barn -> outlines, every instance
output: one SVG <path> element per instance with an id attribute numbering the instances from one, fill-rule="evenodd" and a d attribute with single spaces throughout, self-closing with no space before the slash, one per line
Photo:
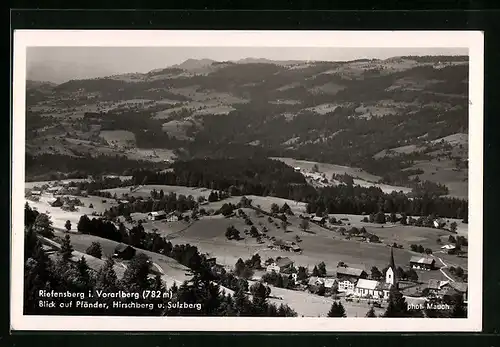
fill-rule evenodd
<path id="1" fill-rule="evenodd" d="M 134 248 L 129 245 L 124 244 L 120 243 L 120 244 L 116 246 L 115 251 L 113 257 L 118 258 L 125 259 L 123 260 L 128 260 L 130 259 L 135 255 L 136 251 Z"/>
<path id="2" fill-rule="evenodd" d="M 435 259 L 427 257 L 412 256 L 410 260 L 410 266 L 412 269 L 425 270 L 429 271 L 435 268 Z"/>

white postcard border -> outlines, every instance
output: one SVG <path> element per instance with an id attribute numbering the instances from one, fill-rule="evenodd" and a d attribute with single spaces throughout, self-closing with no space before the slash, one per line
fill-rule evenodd
<path id="1" fill-rule="evenodd" d="M 483 173 L 483 33 L 478 31 L 190 31 L 64 30 L 16 30 L 14 34 L 13 77 L 12 159 L 11 256 L 11 330 L 117 331 L 201 331 L 322 332 L 393 332 L 482 331 L 482 305 Z M 397 47 L 414 48 L 452 47 L 469 49 L 469 194 L 468 268 L 469 284 L 468 318 L 460 319 L 426 318 L 316 318 L 306 317 L 296 318 L 244 317 L 182 317 L 36 316 L 23 315 L 24 262 L 23 255 L 24 250 L 25 116 L 26 48 L 34 46 L 147 47 L 286 47 L 393 48 Z"/>

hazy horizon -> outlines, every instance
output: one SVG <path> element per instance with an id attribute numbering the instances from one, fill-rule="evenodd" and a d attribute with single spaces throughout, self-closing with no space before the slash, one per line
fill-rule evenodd
<path id="1" fill-rule="evenodd" d="M 27 52 L 27 79 L 60 83 L 73 79 L 95 78 L 127 73 L 145 73 L 155 69 L 165 68 L 174 65 L 180 64 L 189 59 L 209 59 L 217 61 L 235 61 L 248 58 L 263 59 L 278 61 L 294 60 L 315 61 L 348 61 L 360 59 L 386 59 L 399 56 L 450 55 L 468 55 L 468 50 L 463 48 L 363 48 L 313 47 L 309 48 L 299 47 L 28 47 Z"/>

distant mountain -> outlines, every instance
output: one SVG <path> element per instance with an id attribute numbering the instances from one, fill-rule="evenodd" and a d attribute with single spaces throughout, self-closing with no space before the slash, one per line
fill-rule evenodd
<path id="1" fill-rule="evenodd" d="M 190 71 L 190 70 L 194 70 L 206 67 L 206 66 L 210 66 L 212 63 L 216 62 L 215 60 L 207 59 L 189 59 L 183 62 L 183 63 L 171 66 L 171 68 L 177 68 Z"/>
<path id="2" fill-rule="evenodd" d="M 27 152 L 31 155 L 69 155 L 80 157 L 95 153 L 119 153 L 149 161 L 160 160 L 161 155 L 153 153 L 167 153 L 179 158 L 262 156 L 283 157 L 358 167 L 382 178 L 384 183 L 404 185 L 417 174 L 419 178 L 450 184 L 452 194 L 467 196 L 466 171 L 462 168 L 467 157 L 467 145 L 459 134 L 468 134 L 468 57 L 448 56 L 419 56 L 415 57 L 399 57 L 383 60 L 361 59 L 348 62 L 310 61 L 276 61 L 259 58 L 247 58 L 234 62 L 219 62 L 209 59 L 189 59 L 180 64 L 142 74 L 123 74 L 106 78 L 74 80 L 53 87 L 37 82 L 28 82 L 27 111 Z M 455 139 L 453 145 L 446 140 L 451 136 Z M 37 79 L 53 81 L 53 77 Z M 82 116 L 84 121 L 74 121 Z M 455 187 L 465 187 L 461 192 Z M 444 172 L 453 173 L 445 177 Z"/>
<path id="3" fill-rule="evenodd" d="M 61 63 L 63 62 L 54 63 L 54 62 L 47 61 L 33 64 L 27 68 L 27 79 L 37 81 L 48 81 L 59 84 L 74 79 L 85 79 L 109 76 L 117 73 L 117 71 L 101 66 L 97 66 L 94 64 L 85 65 L 81 64 L 76 65 L 70 62 Z"/>

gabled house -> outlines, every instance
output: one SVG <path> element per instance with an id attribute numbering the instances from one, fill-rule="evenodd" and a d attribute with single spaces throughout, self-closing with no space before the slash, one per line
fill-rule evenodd
<path id="1" fill-rule="evenodd" d="M 338 279 L 338 290 L 339 292 L 343 292 L 349 294 L 355 293 L 354 292 L 354 291 L 356 284 L 358 280 L 353 278 L 346 278 L 342 279 Z"/>
<path id="2" fill-rule="evenodd" d="M 52 198 L 47 201 L 50 206 L 55 207 L 59 207 L 63 206 L 63 201 L 59 198 Z"/>
<path id="3" fill-rule="evenodd" d="M 115 251 L 113 255 L 113 257 L 118 258 L 125 259 L 123 260 L 128 260 L 130 259 L 135 255 L 136 251 L 134 248 L 129 245 L 128 245 L 121 243 L 116 246 Z"/>
<path id="4" fill-rule="evenodd" d="M 267 266 L 266 271 L 268 272 L 272 272 L 281 273 L 293 267 L 293 261 L 291 260 L 287 257 L 282 257 L 284 258 L 279 258 L 274 261 L 274 262 Z"/>
<path id="5" fill-rule="evenodd" d="M 156 220 L 165 219 L 166 217 L 166 212 L 164 211 L 154 211 L 149 213 L 148 214 L 148 219 L 153 221 Z"/>
<path id="6" fill-rule="evenodd" d="M 354 294 L 359 297 L 367 298 L 380 299 L 384 299 L 384 300 L 388 299 L 391 286 L 391 284 L 377 281 L 373 280 L 363 279 L 359 279 L 355 287 Z"/>
<path id="7" fill-rule="evenodd" d="M 442 286 L 442 295 L 450 295 L 458 294 L 462 295 L 464 302 L 467 302 L 468 294 L 468 284 L 464 282 L 452 282 L 450 281 Z"/>
<path id="8" fill-rule="evenodd" d="M 433 279 L 429 279 L 428 283 L 426 288 L 428 289 L 430 294 L 437 296 L 442 296 L 442 295 L 446 294 L 447 289 L 446 285 L 450 282 L 448 281 L 444 281 Z"/>
<path id="9" fill-rule="evenodd" d="M 425 270 L 429 271 L 435 268 L 435 258 L 416 256 L 412 256 L 410 260 L 410 267 L 414 269 Z"/>

